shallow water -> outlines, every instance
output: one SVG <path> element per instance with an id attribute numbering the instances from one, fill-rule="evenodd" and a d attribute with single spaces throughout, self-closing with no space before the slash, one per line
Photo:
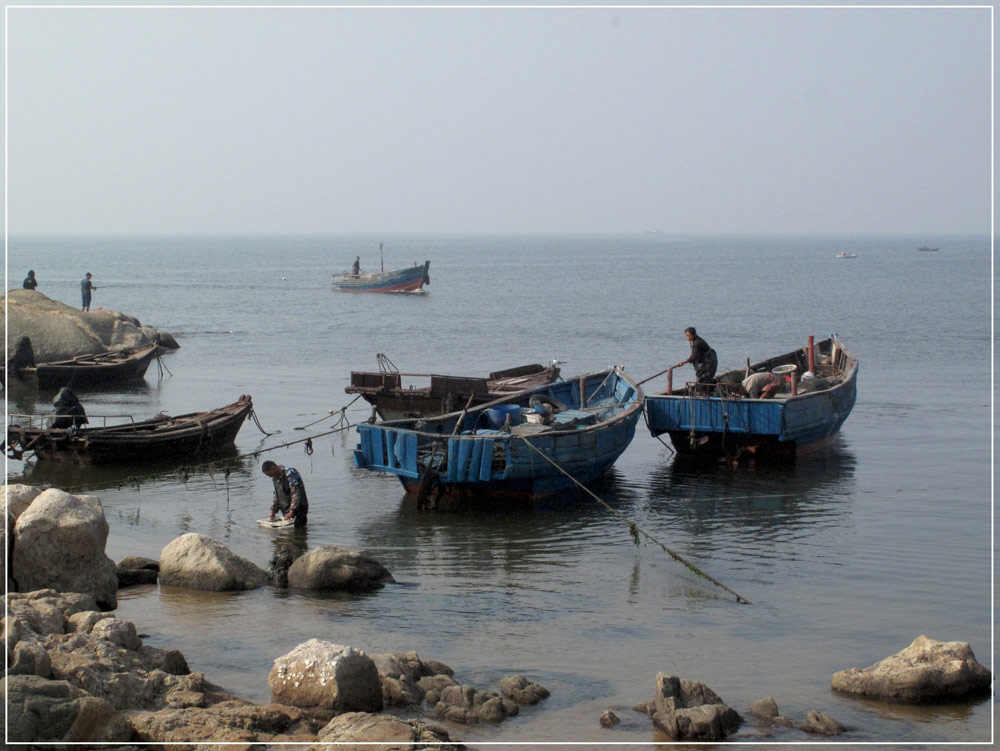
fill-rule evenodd
<path id="1" fill-rule="evenodd" d="M 371 595 L 321 596 L 282 592 L 209 593 L 166 587 L 121 590 L 119 616 L 135 622 L 150 644 L 179 648 L 194 669 L 250 700 L 268 701 L 267 674 L 274 659 L 313 636 L 373 652 L 411 650 L 454 667 L 459 681 L 495 691 L 502 676 L 520 671 L 552 690 L 552 698 L 497 727 L 453 727 L 453 735 L 469 741 L 663 741 L 631 706 L 650 697 L 659 670 L 703 681 L 746 717 L 749 703 L 773 695 L 783 714 L 800 719 L 815 707 L 851 728 L 840 742 L 983 742 L 991 739 L 990 702 L 913 708 L 832 694 L 829 677 L 838 669 L 866 666 L 905 647 L 918 635 L 970 642 L 980 662 L 991 666 L 990 262 L 988 238 L 676 238 L 642 234 L 634 237 L 151 238 L 10 240 L 10 287 L 34 267 L 43 293 L 76 305 L 79 277 L 92 270 L 98 287 L 92 306 L 121 310 L 175 335 L 182 346 L 137 387 L 84 394 L 90 414 L 185 412 L 219 406 L 251 392 L 265 436 L 248 422 L 237 439 L 239 466 L 230 475 L 194 468 L 145 478 L 150 468 L 103 469 L 8 463 L 8 479 L 98 493 L 110 522 L 108 554 L 157 556 L 165 544 L 184 532 L 204 532 L 265 568 L 277 546 L 336 544 L 369 550 L 398 581 Z M 404 371 L 471 374 L 558 357 L 567 376 L 623 363 L 635 379 L 644 378 L 687 356 L 687 325 L 696 325 L 728 369 L 836 332 L 860 361 L 858 403 L 835 444 L 787 469 L 684 467 L 641 426 L 633 443 L 593 492 L 656 539 L 747 599 L 746 606 L 689 572 L 653 543 L 635 547 L 624 523 L 587 495 L 573 494 L 533 505 L 464 507 L 419 513 L 394 479 L 353 468 L 354 431 L 317 438 L 311 457 L 300 445 L 268 452 L 268 447 L 332 430 L 351 369 L 376 369 L 375 353 L 384 352 Z M 366 268 L 377 264 L 378 241 L 386 242 L 386 267 L 431 259 L 428 295 L 351 295 L 331 291 L 328 273 L 343 271 L 359 252 Z M 269 506 L 270 484 L 257 467 L 265 457 L 300 469 L 310 494 L 310 524 L 305 538 L 255 526 Z M 47 411 L 50 396 L 11 390 L 9 411 Z M 613 732 L 600 729 L 596 719 L 610 707 L 624 720 Z M 780 729 L 769 740 L 797 743 L 817 739 Z M 747 722 L 739 738 L 761 741 L 761 730 Z M 346 412 L 353 422 L 369 416 L 359 402 Z M 835 260 L 839 250 L 859 253 L 857 259 Z M 917 253 L 931 239 L 941 252 Z"/>

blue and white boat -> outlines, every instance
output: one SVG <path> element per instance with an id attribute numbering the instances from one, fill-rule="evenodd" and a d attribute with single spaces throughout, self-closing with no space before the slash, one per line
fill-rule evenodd
<path id="1" fill-rule="evenodd" d="M 419 502 L 433 502 L 438 496 L 469 497 L 480 495 L 499 495 L 517 498 L 537 498 L 552 495 L 595 480 L 608 470 L 630 443 L 643 408 L 644 392 L 618 366 L 513 394 L 466 410 L 428 418 L 357 425 L 361 440 L 354 453 L 356 467 L 398 475 L 406 491 L 417 495 Z"/>
<path id="2" fill-rule="evenodd" d="M 654 436 L 668 434 L 678 454 L 717 460 L 738 460 L 747 458 L 789 460 L 807 448 L 815 447 L 837 434 L 856 402 L 858 361 L 834 336 L 809 346 L 720 375 L 714 384 L 690 384 L 658 394 L 650 393 L 646 399 L 646 423 Z M 751 398 L 743 384 L 748 375 L 766 372 L 777 374 L 784 383 L 771 398 Z"/>

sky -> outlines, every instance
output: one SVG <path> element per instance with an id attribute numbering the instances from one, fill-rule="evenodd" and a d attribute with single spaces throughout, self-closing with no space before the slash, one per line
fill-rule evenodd
<path id="1" fill-rule="evenodd" d="M 6 7 L 6 193 L 8 234 L 106 234 L 597 233 L 928 234 L 990 234 L 992 217 L 992 10 L 988 7 L 917 8 L 779 7 L 338 8 Z"/>

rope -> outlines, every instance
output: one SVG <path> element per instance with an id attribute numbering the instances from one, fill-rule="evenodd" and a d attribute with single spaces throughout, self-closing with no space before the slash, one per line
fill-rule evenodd
<path id="1" fill-rule="evenodd" d="M 347 421 L 346 414 L 346 410 L 354 404 L 362 395 L 360 394 L 339 410 L 331 410 L 324 416 L 312 422 L 300 427 L 295 427 L 294 430 L 303 430 L 325 420 L 339 412 L 340 416 L 337 423 L 339 425 L 343 424 Z"/>
<path id="2" fill-rule="evenodd" d="M 623 514 L 616 510 L 578 481 L 551 458 L 528 440 L 522 436 L 521 440 L 538 453 L 562 473 L 608 510 L 627 524 L 634 542 L 638 543 L 640 534 L 650 541 L 658 545 L 675 560 L 685 566 L 694 573 L 733 595 L 737 601 L 746 604 L 752 604 L 751 602 L 719 582 L 670 549 L 636 524 Z"/>
<path id="3" fill-rule="evenodd" d="M 269 436 L 281 433 L 280 430 L 271 433 L 264 430 L 257 416 L 255 409 L 251 408 L 250 416 L 253 420 L 258 429 L 266 436 L 270 437 Z"/>

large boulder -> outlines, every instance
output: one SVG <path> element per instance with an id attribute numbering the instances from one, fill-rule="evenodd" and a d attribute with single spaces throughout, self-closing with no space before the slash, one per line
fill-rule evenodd
<path id="1" fill-rule="evenodd" d="M 216 540 L 197 533 L 188 533 L 171 541 L 161 552 L 159 579 L 161 584 L 216 591 L 235 591 L 252 589 L 262 586 L 267 582 L 267 573 L 251 562 L 235 554 Z"/>
<path id="2" fill-rule="evenodd" d="M 114 562 L 105 554 L 108 526 L 100 500 L 93 496 L 77 496 L 52 488 L 38 495 L 19 517 L 15 526 L 12 562 L 12 576 L 21 592 L 46 588 L 62 592 L 74 592 L 92 595 L 101 609 L 110 610 L 117 608 L 117 579 Z"/>
<path id="3" fill-rule="evenodd" d="M 867 668 L 862 669 L 852 668 L 835 673 L 832 678 L 832 688 L 839 691 L 871 696 L 915 702 L 962 698 L 987 693 L 992 682 L 989 669 L 977 662 L 968 642 L 941 642 L 922 635 L 913 641 L 909 647 Z"/>
<path id="4" fill-rule="evenodd" d="M 319 739 L 326 744 L 348 744 L 347 749 L 413 749 L 433 747 L 439 751 L 454 751 L 465 746 L 452 744 L 448 733 L 444 728 L 417 720 L 405 720 L 388 715 L 357 712 L 350 712 L 334 718 L 319 732 Z M 380 744 L 371 746 L 363 744 Z"/>
<path id="5" fill-rule="evenodd" d="M 383 708 L 382 687 L 378 670 L 373 660 L 360 650 L 315 639 L 311 639 L 296 647 L 290 652 L 276 659 L 268 677 L 268 685 L 275 702 L 303 708 L 317 708 L 338 713 L 354 711 L 377 712 Z"/>
<path id="6" fill-rule="evenodd" d="M 13 742 L 126 742 L 132 740 L 133 734 L 132 726 L 124 715 L 103 699 L 91 696 L 65 681 L 47 680 L 36 675 L 9 675 L 3 680 L 7 711 L 7 739 Z"/>
<path id="7" fill-rule="evenodd" d="M 23 336 L 29 337 L 37 363 L 67 359 L 84 354 L 94 354 L 128 347 L 133 348 L 159 343 L 161 336 L 154 328 L 142 325 L 135 317 L 109 310 L 95 310 L 84 314 L 77 308 L 52 299 L 37 291 L 12 288 L 4 297 L 6 303 L 0 311 L 0 317 L 5 316 L 9 334 L 8 348 Z M 11 356 L 13 349 L 7 349 L 5 360 Z"/>
<path id="8" fill-rule="evenodd" d="M 130 555 L 124 558 L 116 564 L 116 572 L 119 588 L 144 584 L 156 584 L 159 574 L 159 565 L 158 561 L 143 557 Z"/>
<path id="9" fill-rule="evenodd" d="M 5 522 L 0 531 L 0 549 L 7 550 L 6 555 L 0 555 L 0 573 L 7 583 L 7 591 L 11 592 L 16 591 L 16 584 L 10 576 L 10 559 L 13 553 L 13 536 L 14 526 L 19 516 L 42 491 L 40 488 L 22 484 L 3 485 L 2 493 Z"/>
<path id="10" fill-rule="evenodd" d="M 296 709 L 272 704 L 259 706 L 233 697 L 226 700 L 209 704 L 179 704 L 154 712 L 133 712 L 129 715 L 136 732 L 136 739 L 147 743 L 166 744 L 191 744 L 179 748 L 203 748 L 198 744 L 217 743 L 243 744 L 234 748 L 250 748 L 250 744 L 267 742 L 271 744 L 292 743 L 302 744 L 315 740 L 315 724 Z"/>
<path id="11" fill-rule="evenodd" d="M 320 546 L 309 551 L 295 560 L 288 570 L 288 583 L 290 587 L 326 591 L 341 591 L 360 592 L 371 591 L 383 587 L 385 583 L 395 581 L 388 570 L 372 558 L 363 553 L 336 546 Z"/>

